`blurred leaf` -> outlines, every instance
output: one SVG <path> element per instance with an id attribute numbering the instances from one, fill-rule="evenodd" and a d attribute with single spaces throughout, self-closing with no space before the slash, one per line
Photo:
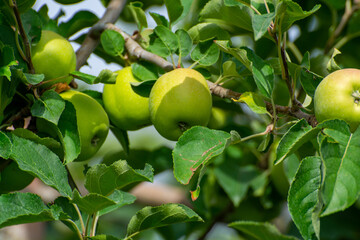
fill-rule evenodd
<path id="1" fill-rule="evenodd" d="M 193 1 L 191 0 L 164 0 L 165 4 L 168 14 L 170 22 L 170 26 L 172 24 L 174 24 L 181 20 L 189 13 L 191 5 Z"/>
<path id="2" fill-rule="evenodd" d="M 0 131 L 0 156 L 1 158 L 8 159 L 10 157 L 12 150 L 12 143 L 7 135 Z"/>
<path id="3" fill-rule="evenodd" d="M 237 102 L 241 102 L 244 103 L 254 112 L 260 114 L 267 114 L 268 112 L 266 108 L 266 105 L 261 95 L 251 92 L 246 92 L 242 94 L 241 94 L 240 98 L 236 100 L 233 101 Z"/>
<path id="4" fill-rule="evenodd" d="M 215 175 L 220 185 L 225 191 L 233 203 L 235 207 L 238 207 L 243 199 L 245 198 L 249 188 L 253 180 L 260 175 L 260 171 L 253 166 L 249 165 L 250 166 L 241 166 L 237 164 L 234 160 L 230 161 L 227 161 L 222 164 L 216 168 L 214 170 Z"/>
<path id="5" fill-rule="evenodd" d="M 65 101 L 59 95 L 59 94 L 52 90 L 48 90 L 42 94 L 41 98 L 37 99 L 31 108 L 31 112 L 33 116 L 42 118 L 56 125 L 57 125 L 59 120 L 62 113 L 65 108 Z"/>
<path id="6" fill-rule="evenodd" d="M 100 74 L 96 77 L 92 75 L 77 71 L 74 71 L 70 73 L 71 77 L 72 75 L 73 77 L 83 81 L 88 84 L 94 84 L 101 83 L 110 84 L 114 84 L 116 81 L 117 73 L 112 71 L 108 69 L 104 69 L 99 73 Z"/>
<path id="7" fill-rule="evenodd" d="M 115 236 L 100 234 L 102 235 L 98 235 L 93 237 L 89 237 L 88 239 L 93 240 L 121 240 L 121 239 L 114 237 Z"/>
<path id="8" fill-rule="evenodd" d="M 158 26 L 161 25 L 166 27 L 169 28 L 169 23 L 168 21 L 164 16 L 154 12 L 149 12 L 150 15 L 154 20 Z"/>
<path id="9" fill-rule="evenodd" d="M 257 86 L 261 94 L 265 96 L 265 97 L 272 98 L 272 94 L 274 86 L 274 69 L 262 59 L 258 56 L 255 53 L 255 52 L 248 48 L 245 48 L 246 52 L 247 50 L 247 55 L 248 59 L 252 62 L 252 70 L 254 79 Z"/>
<path id="10" fill-rule="evenodd" d="M 348 24 L 347 31 L 347 35 L 356 36 L 358 36 L 360 33 L 360 27 L 358 23 L 359 23 L 360 19 L 360 15 L 359 11 L 356 11 L 351 17 Z"/>
<path id="11" fill-rule="evenodd" d="M 128 225 L 127 232 L 127 237 L 136 235 L 138 233 L 145 230 L 155 228 L 166 226 L 172 224 L 178 223 L 199 221 L 203 221 L 201 217 L 197 215 L 194 211 L 187 207 L 183 205 L 179 204 L 174 204 L 170 203 L 155 207 L 146 207 L 137 212 L 135 216 L 132 217 Z"/>
<path id="12" fill-rule="evenodd" d="M 254 14 L 252 18 L 252 25 L 254 33 L 254 38 L 256 42 L 258 40 L 266 34 L 269 27 L 271 23 L 274 19 L 275 18 L 275 14 L 274 12 L 270 12 L 272 13 L 264 14 L 260 15 Z"/>
<path id="13" fill-rule="evenodd" d="M 58 190 L 62 195 L 67 196 L 71 196 L 71 189 L 68 183 L 67 173 L 65 168 L 56 154 L 52 152 L 45 146 L 31 141 L 23 138 L 20 138 L 12 134 L 11 138 L 13 145 L 12 152 L 10 158 L 16 161 L 20 169 L 30 173 L 37 177 L 47 185 L 52 187 Z"/>
<path id="14" fill-rule="evenodd" d="M 174 173 L 176 180 L 182 184 L 188 184 L 192 177 L 194 173 L 200 166 L 205 165 L 214 157 L 222 153 L 227 145 L 230 140 L 231 142 L 231 136 L 229 133 L 217 130 L 212 130 L 205 127 L 195 126 L 185 132 L 179 139 L 175 146 L 173 151 L 174 169 Z"/>
<path id="15" fill-rule="evenodd" d="M 71 19 L 66 22 L 61 22 L 58 27 L 58 30 L 59 34 L 66 38 L 68 38 L 81 30 L 92 26 L 99 21 L 99 19 L 94 13 L 87 11 L 77 11 L 71 18 Z"/>
<path id="16" fill-rule="evenodd" d="M 78 191 L 74 191 L 73 194 L 72 200 L 71 202 L 76 204 L 79 208 L 81 210 L 89 214 L 95 213 L 99 211 L 111 208 L 111 209 L 115 210 L 125 205 L 133 203 L 135 201 L 135 197 L 128 193 L 117 190 L 115 190 L 112 194 L 107 197 L 96 193 L 90 193 L 82 197 Z M 129 196 L 133 196 L 130 199 Z"/>
<path id="17" fill-rule="evenodd" d="M 209 66 L 215 63 L 218 59 L 220 54 L 220 50 L 216 44 L 211 40 L 204 42 L 199 42 L 196 46 L 192 51 L 191 53 L 191 57 L 194 61 L 199 63 L 200 64 L 205 66 Z"/>
<path id="18" fill-rule="evenodd" d="M 49 221 L 56 220 L 52 213 L 50 209 L 46 207 L 39 196 L 35 194 L 31 193 L 25 193 L 15 192 L 17 193 L 12 193 L 0 195 L 0 228 L 8 226 L 20 224 L 38 222 Z"/>
<path id="19" fill-rule="evenodd" d="M 188 32 L 195 44 L 196 43 L 213 39 L 220 40 L 230 40 L 230 34 L 218 25 L 214 23 L 208 23 L 204 22 L 206 23 L 200 23 L 195 25 L 190 28 Z"/>
<path id="20" fill-rule="evenodd" d="M 97 193 L 106 196 L 112 193 L 115 189 L 120 189 L 132 183 L 143 181 L 153 181 L 153 168 L 148 164 L 146 164 L 144 170 L 135 170 L 130 167 L 125 160 L 119 160 L 108 166 L 104 164 L 99 164 L 92 167 L 87 171 L 86 175 L 85 186 L 89 191 L 91 193 Z"/>
<path id="21" fill-rule="evenodd" d="M 13 48 L 9 46 L 3 46 L 1 42 L 0 40 L 0 43 L 0 81 L 4 81 L 1 78 L 3 76 L 5 76 L 10 82 L 11 74 L 10 67 L 18 64 L 18 63 L 15 58 Z"/>
<path id="22" fill-rule="evenodd" d="M 121 129 L 111 125 L 110 127 L 111 131 L 119 142 L 124 150 L 125 153 L 128 154 L 130 150 L 129 145 L 130 144 L 129 141 L 128 135 L 126 130 Z"/>
<path id="23" fill-rule="evenodd" d="M 23 26 L 28 38 L 29 42 L 33 44 L 38 42 L 40 40 L 42 28 L 42 24 L 40 18 L 38 14 L 35 10 L 31 9 L 29 9 L 29 10 L 22 14 L 21 13 L 21 18 Z"/>
<path id="24" fill-rule="evenodd" d="M 358 173 L 360 164 L 359 153 L 360 155 L 360 127 L 354 133 L 350 133 L 349 126 L 343 121 L 332 129 L 324 129 L 323 132 L 326 137 L 320 143 L 320 155 L 324 163 L 326 172 L 325 175 L 323 196 L 325 207 L 321 216 L 325 216 L 345 209 L 351 206 L 358 198 L 360 190 L 360 177 Z"/>
<path id="25" fill-rule="evenodd" d="M 182 29 L 178 29 L 175 33 L 177 35 L 179 43 L 179 47 L 177 53 L 182 58 L 187 56 L 190 52 L 192 48 L 193 44 L 192 40 L 187 31 Z"/>
<path id="26" fill-rule="evenodd" d="M 84 1 L 82 0 L 54 0 L 57 2 L 65 5 L 68 4 L 73 4 L 78 3 Z"/>
<path id="27" fill-rule="evenodd" d="M 119 32 L 112 30 L 108 30 L 110 29 L 103 31 L 100 37 L 100 40 L 103 47 L 105 51 L 109 54 L 113 56 L 120 56 L 124 50 L 125 42 L 124 38 L 123 37 Z"/>
<path id="28" fill-rule="evenodd" d="M 282 235 L 277 228 L 269 223 L 265 222 L 240 221 L 236 222 L 234 222 L 229 224 L 229 226 L 238 230 L 248 235 L 253 239 L 260 240 L 297 240 L 297 238 L 288 236 Z"/>
<path id="29" fill-rule="evenodd" d="M 314 73 L 309 71 L 305 68 L 301 68 L 299 76 L 300 80 L 300 82 L 304 90 L 309 96 L 313 98 L 314 97 L 316 88 L 323 78 L 320 76 Z"/>
<path id="30" fill-rule="evenodd" d="M 304 239 L 320 239 L 320 213 L 322 204 L 319 193 L 321 185 L 321 157 L 308 157 L 302 160 L 298 170 L 292 183 L 291 184 L 288 197 L 288 205 L 290 213 L 294 222 L 295 223 Z"/>
<path id="31" fill-rule="evenodd" d="M 240 76 L 238 72 L 236 62 L 229 60 L 225 62 L 224 62 L 222 66 L 222 76 L 225 77 L 238 77 Z"/>
<path id="32" fill-rule="evenodd" d="M 320 9 L 321 5 L 319 4 L 315 5 L 310 11 L 303 11 L 300 5 L 295 2 L 291 0 L 284 0 L 279 3 L 276 7 L 276 12 L 275 10 L 277 20 L 275 21 L 281 23 L 281 29 L 282 33 L 286 31 L 291 27 L 293 23 L 297 21 L 305 18 L 311 15 Z"/>
<path id="33" fill-rule="evenodd" d="M 147 28 L 148 26 L 146 16 L 144 10 L 142 9 L 143 5 L 142 2 L 137 2 L 137 1 L 135 2 L 130 2 L 129 5 L 127 5 L 130 10 L 131 13 L 133 18 L 134 18 L 135 22 L 137 25 L 139 32 L 141 32 L 143 28 Z"/>
<path id="34" fill-rule="evenodd" d="M 251 63 L 252 62 L 248 59 L 247 52 L 244 48 L 233 48 L 229 46 L 229 41 L 215 41 L 215 42 L 222 51 L 229 54 L 233 56 L 243 64 L 248 70 L 252 71 Z"/>
<path id="35" fill-rule="evenodd" d="M 337 63 L 336 64 L 335 57 L 340 54 L 342 53 L 337 49 L 335 47 L 334 50 L 330 59 L 328 63 L 327 64 L 327 69 L 329 73 L 332 73 L 333 72 L 341 69 Z"/>
<path id="36" fill-rule="evenodd" d="M 118 190 L 115 190 L 112 194 L 108 196 L 108 198 L 116 203 L 116 204 L 103 209 L 100 211 L 99 212 L 99 216 L 101 216 L 113 211 L 114 211 L 122 207 L 123 206 L 131 204 L 136 200 L 136 197 L 129 193 Z"/>
<path id="37" fill-rule="evenodd" d="M 34 4 L 37 1 L 35 0 L 16 0 L 16 4 L 18 8 L 20 13 L 23 13 L 30 9 Z"/>
<path id="38" fill-rule="evenodd" d="M 160 26 L 162 25 L 155 27 L 154 31 L 159 38 L 163 43 L 171 54 L 173 54 L 178 50 L 179 46 L 178 38 L 177 38 L 176 34 L 164 26 Z"/>

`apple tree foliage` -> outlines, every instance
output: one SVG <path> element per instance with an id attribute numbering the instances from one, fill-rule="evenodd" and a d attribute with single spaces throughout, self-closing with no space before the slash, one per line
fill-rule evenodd
<path id="1" fill-rule="evenodd" d="M 69 20 L 61 22 L 62 12 L 52 19 L 48 15 L 48 9 L 45 4 L 37 12 L 31 8 L 36 0 L 0 0 L 0 170 L 5 169 L 9 161 L 15 161 L 20 169 L 58 191 L 60 196 L 50 204 L 45 204 L 38 194 L 21 192 L 4 193 L 0 195 L 0 227 L 42 221 L 61 221 L 73 231 L 79 239 L 140 239 L 149 239 L 140 233 L 155 228 L 163 239 L 215 239 L 213 230 L 222 222 L 226 227 L 220 239 L 359 239 L 360 232 L 356 223 L 359 215 L 360 169 L 360 130 L 351 132 L 347 123 L 336 119 L 318 123 L 314 117 L 313 100 L 315 90 L 320 81 L 331 72 L 343 68 L 360 67 L 360 24 L 360 2 L 356 0 L 194 0 L 163 0 L 127 1 L 120 15 L 121 24 L 104 23 L 93 13 L 85 10 L 76 12 Z M 41 88 L 45 76 L 33 72 L 30 55 L 31 46 L 39 41 L 42 28 L 53 31 L 82 45 L 88 33 L 75 34 L 86 28 L 91 28 L 91 37 L 100 42 L 92 52 L 109 63 L 118 63 L 119 67 L 131 64 L 134 76 L 140 81 L 132 86 L 137 91 L 148 92 L 160 75 L 176 67 L 191 67 L 203 74 L 208 81 L 213 97 L 213 106 L 223 109 L 226 114 L 226 122 L 218 129 L 211 129 L 205 126 L 195 126 L 185 132 L 171 149 L 164 147 L 150 151 L 130 148 L 127 132 L 114 126 L 110 128 L 123 147 L 123 151 L 110 160 L 104 156 L 103 162 L 84 168 L 85 183 L 74 183 L 67 166 L 79 156 L 79 138 L 75 109 L 71 103 L 62 99 L 59 94 L 66 86 L 54 89 Z M 102 216 L 134 203 L 136 199 L 128 190 L 143 181 L 153 182 L 154 175 L 170 169 L 180 186 L 188 191 L 190 207 L 176 203 L 143 207 L 129 220 L 125 234 L 113 237 L 110 233 L 96 233 L 97 222 L 102 220 Z M 78 70 L 71 73 L 74 78 L 87 84 L 114 83 L 117 74 L 105 69 L 94 76 L 82 72 L 79 65 Z M 56 126 L 58 137 L 39 135 L 34 123 L 38 117 Z M 167 11 L 165 16 L 155 12 L 144 13 L 152 5 L 164 5 Z M 121 29 L 129 21 L 137 27 L 132 38 Z M 84 91 L 102 104 L 102 92 Z M 123 1 L 100 0 L 104 7 L 119 4 Z M 82 0 L 55 0 L 62 4 L 77 4 Z M 148 17 L 157 22 L 154 29 L 148 29 Z M 75 184 L 83 184 L 87 193 L 82 195 Z M 131 46 L 137 46 L 137 54 Z"/>

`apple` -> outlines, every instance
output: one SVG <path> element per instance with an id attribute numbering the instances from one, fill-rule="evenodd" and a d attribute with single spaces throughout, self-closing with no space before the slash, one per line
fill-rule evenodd
<path id="1" fill-rule="evenodd" d="M 213 107 L 211 113 L 210 119 L 208 124 L 208 128 L 213 129 L 222 129 L 226 124 L 226 112 L 222 109 L 217 107 Z"/>
<path id="2" fill-rule="evenodd" d="M 99 149 L 103 144 L 108 134 L 109 130 L 109 120 L 107 115 L 105 111 L 101 105 L 93 98 L 88 95 L 74 90 L 70 90 L 62 93 L 59 95 L 64 99 L 69 101 L 75 106 L 77 121 L 78 129 L 80 137 L 81 151 L 76 161 L 84 161 L 89 159 L 95 155 Z"/>
<path id="3" fill-rule="evenodd" d="M 186 68 L 178 68 L 163 75 L 157 80 L 151 90 L 149 100 L 150 117 L 157 131 L 165 138 L 176 141 L 181 136 L 183 132 L 195 125 L 207 126 L 210 118 L 212 106 L 212 97 L 205 78 L 200 73 L 195 70 Z"/>
<path id="4" fill-rule="evenodd" d="M 350 129 L 353 133 L 360 124 L 360 70 L 356 69 L 341 69 L 343 70 L 338 70 L 330 74 L 323 79 L 317 87 L 315 91 L 314 102 L 315 115 L 318 122 L 331 119 L 340 119 L 345 121 L 350 125 Z"/>
<path id="5" fill-rule="evenodd" d="M 28 173 L 20 169 L 15 161 L 11 161 L 5 168 L 0 171 L 0 194 L 2 193 L 6 193 L 20 190 L 24 188 L 30 184 L 33 181 L 34 177 Z M 6 160 L 0 160 L 0 165 Z"/>
<path id="6" fill-rule="evenodd" d="M 59 82 L 70 83 L 72 79 L 68 74 L 76 69 L 76 56 L 73 48 L 69 41 L 60 35 L 54 32 L 46 30 L 42 30 L 40 41 L 31 49 L 32 61 L 35 71 L 35 73 L 42 74 L 45 76 L 44 81 L 48 80 L 57 79 L 41 86 L 45 87 L 49 87 L 54 84 Z"/>
<path id="7" fill-rule="evenodd" d="M 105 109 L 112 123 L 117 127 L 124 130 L 137 130 L 146 126 L 151 125 L 149 107 L 149 100 L 148 96 L 141 95 L 135 92 L 134 91 L 131 85 L 131 82 L 140 82 L 133 76 L 131 67 L 126 67 L 119 71 L 115 84 L 105 84 L 103 91 L 103 101 Z"/>

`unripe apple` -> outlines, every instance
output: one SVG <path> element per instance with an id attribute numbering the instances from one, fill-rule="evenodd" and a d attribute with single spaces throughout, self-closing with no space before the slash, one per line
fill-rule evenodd
<path id="1" fill-rule="evenodd" d="M 360 123 L 360 70 L 356 69 L 342 69 L 334 72 L 325 77 L 316 88 L 314 99 L 315 116 L 319 122 L 330 119 L 341 119 L 345 121 L 350 125 L 350 129 L 352 132 L 356 130 Z"/>
<path id="2" fill-rule="evenodd" d="M 143 127 L 147 126 L 151 124 L 150 118 L 149 107 L 149 100 L 148 96 L 144 96 L 139 94 L 134 91 L 130 83 L 133 82 L 140 82 L 133 76 L 131 67 L 126 67 L 119 71 L 115 84 L 105 84 L 103 91 L 103 101 L 105 109 L 112 123 L 116 126 L 121 129 L 128 130 L 137 130 Z"/>
<path id="3" fill-rule="evenodd" d="M 48 30 L 43 30 L 41 36 L 40 41 L 36 45 L 32 47 L 31 51 L 32 57 L 31 56 L 32 62 L 36 73 L 45 75 L 44 81 L 48 80 L 57 79 L 41 86 L 48 87 L 56 83 L 62 82 L 71 83 L 72 77 L 67 75 L 76 69 L 76 56 L 73 48 L 67 39 L 56 33 Z"/>
<path id="4" fill-rule="evenodd" d="M 155 83 L 151 91 L 149 99 L 149 106 L 151 119 L 157 131 L 165 138 L 176 141 L 182 134 L 185 131 L 193 126 L 197 125 L 206 126 L 208 123 L 210 118 L 212 106 L 212 97 L 205 78 L 198 72 L 192 69 L 184 68 L 179 68 L 162 75 Z"/>
<path id="5" fill-rule="evenodd" d="M 33 181 L 34 177 L 28 173 L 20 169 L 15 161 L 11 161 L 5 168 L 0 171 L 0 194 L 3 193 L 8 193 L 8 192 L 21 190 L 27 186 Z M 6 160 L 0 160 L 0 164 L 1 163 Z"/>
<path id="6" fill-rule="evenodd" d="M 76 161 L 83 161 L 87 160 L 95 155 L 106 139 L 109 131 L 109 120 L 107 115 L 105 111 L 101 105 L 93 98 L 88 95 L 74 90 L 70 90 L 62 93 L 59 95 L 64 99 L 70 101 L 74 105 L 76 112 L 77 122 L 79 134 L 80 135 L 81 151 Z"/>

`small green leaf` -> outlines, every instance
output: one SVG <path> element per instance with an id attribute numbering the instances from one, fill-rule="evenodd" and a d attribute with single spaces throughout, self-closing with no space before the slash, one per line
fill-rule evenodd
<path id="1" fill-rule="evenodd" d="M 130 144 L 128 136 L 127 131 L 116 127 L 111 125 L 110 128 L 110 129 L 116 138 L 120 143 L 122 147 L 123 148 L 125 153 L 128 154 L 130 150 L 129 146 Z"/>
<path id="2" fill-rule="evenodd" d="M 88 84 L 93 84 L 102 83 L 109 84 L 113 84 L 117 81 L 116 80 L 118 74 L 108 69 L 103 69 L 96 78 L 95 76 L 77 71 L 74 71 L 70 73 L 72 76 L 78 79 L 83 81 Z"/>
<path id="3" fill-rule="evenodd" d="M 182 29 L 178 29 L 175 33 L 177 35 L 179 43 L 179 46 L 177 54 L 182 58 L 187 56 L 190 52 L 192 48 L 193 43 L 191 38 L 188 33 L 188 32 Z"/>
<path id="4" fill-rule="evenodd" d="M 62 113 L 65 108 L 65 101 L 59 95 L 59 94 L 52 90 L 48 90 L 42 94 L 41 98 L 36 100 L 31 109 L 31 112 L 33 116 L 42 118 L 56 125 L 57 125 L 59 120 Z"/>
<path id="5" fill-rule="evenodd" d="M 156 228 L 166 226 L 171 224 L 187 222 L 203 221 L 201 217 L 197 215 L 194 211 L 187 207 L 183 205 L 179 204 L 166 204 L 156 207 L 146 207 L 137 212 L 135 216 L 132 217 L 128 225 L 127 232 L 127 237 L 135 235 L 140 232 L 149 229 Z"/>
<path id="6" fill-rule="evenodd" d="M 67 5 L 65 4 L 73 4 L 78 3 L 84 1 L 82 0 L 54 0 L 59 3 Z"/>
<path id="7" fill-rule="evenodd" d="M 100 39 L 102 45 L 106 53 L 107 53 L 113 56 L 120 56 L 124 50 L 125 45 L 125 41 L 123 37 L 119 32 L 112 30 L 108 30 L 110 29 L 106 30 L 101 34 Z"/>
<path id="8" fill-rule="evenodd" d="M 27 81 L 26 84 L 28 84 L 35 85 L 43 81 L 45 77 L 44 74 L 34 74 L 24 73 L 25 76 Z"/>
<path id="9" fill-rule="evenodd" d="M 15 58 L 13 48 L 9 46 L 2 46 L 1 40 L 0 42 L 0 77 L 3 76 L 5 76 L 10 82 L 11 74 L 10 67 L 18 64 L 18 63 Z"/>
<path id="10" fill-rule="evenodd" d="M 196 43 L 206 41 L 214 39 L 221 40 L 230 40 L 230 34 L 218 25 L 214 23 L 200 23 L 190 28 L 188 32 L 195 44 Z"/>
<path id="11" fill-rule="evenodd" d="M 319 239 L 320 229 L 320 213 L 322 204 L 319 198 L 319 193 L 321 185 L 321 157 L 308 157 L 302 160 L 294 179 L 290 187 L 288 198 L 288 203 L 289 211 L 294 222 L 295 223 L 304 239 Z"/>
<path id="12" fill-rule="evenodd" d="M 238 102 L 242 102 L 246 104 L 253 112 L 260 114 L 268 114 L 268 112 L 266 108 L 266 105 L 261 95 L 251 92 L 246 92 L 242 94 L 241 94 L 240 98 L 236 100 L 233 101 Z"/>
<path id="13" fill-rule="evenodd" d="M 63 165 L 57 155 L 52 152 L 46 147 L 44 146 L 23 138 L 20 138 L 12 134 L 11 138 L 13 145 L 12 152 L 10 158 L 16 161 L 19 166 L 19 168 L 36 176 L 47 185 L 53 187 L 59 191 L 62 195 L 67 196 L 71 196 L 71 189 L 68 183 L 67 173 Z"/>
<path id="14" fill-rule="evenodd" d="M 154 20 L 158 26 L 161 25 L 166 27 L 169 28 L 169 23 L 167 19 L 163 16 L 157 13 L 153 12 L 149 12 L 150 15 Z"/>
<path id="15" fill-rule="evenodd" d="M 252 67 L 251 66 L 252 64 L 250 60 L 248 59 L 247 52 L 245 49 L 241 48 L 233 48 L 229 46 L 229 41 L 215 41 L 215 42 L 221 50 L 222 51 L 229 54 L 233 56 L 243 64 L 248 70 L 252 71 Z"/>
<path id="16" fill-rule="evenodd" d="M 149 51 L 155 54 L 165 58 L 171 54 L 170 50 L 168 48 L 163 42 L 156 34 L 155 32 L 148 37 L 150 38 L 149 45 L 147 49 Z"/>
<path id="17" fill-rule="evenodd" d="M 142 8 L 143 5 L 142 2 L 130 2 L 130 3 L 128 6 L 132 15 L 133 18 L 138 27 L 139 32 L 141 32 L 143 28 L 147 28 L 148 26 L 146 16 L 144 11 Z"/>
<path id="18" fill-rule="evenodd" d="M 154 31 L 159 38 L 163 43 L 171 54 L 173 54 L 177 51 L 179 47 L 179 43 L 177 35 L 167 28 L 168 27 L 162 26 L 160 25 L 155 28 Z"/>
<path id="19" fill-rule="evenodd" d="M 170 22 L 170 24 L 172 24 L 178 20 L 182 14 L 184 8 L 181 3 L 181 0 L 164 0 L 165 4 L 168 14 Z"/>
<path id="20" fill-rule="evenodd" d="M 98 235 L 93 237 L 89 237 L 88 239 L 93 240 L 121 240 L 121 239 L 114 237 L 115 236 L 100 234 L 102 235 Z"/>
<path id="21" fill-rule="evenodd" d="M 101 216 L 113 211 L 114 211 L 122 207 L 123 206 L 131 204 L 136 200 L 136 197 L 129 193 L 118 190 L 115 190 L 112 194 L 108 196 L 109 199 L 116 203 L 116 204 L 103 209 L 99 211 L 99 216 Z"/>
<path id="22" fill-rule="evenodd" d="M 269 223 L 265 222 L 240 221 L 229 224 L 229 226 L 238 230 L 246 234 L 247 235 L 251 236 L 251 239 L 258 240 L 298 240 L 297 238 L 288 236 L 282 235 L 277 228 Z"/>
<path id="23" fill-rule="evenodd" d="M 254 32 L 254 36 L 256 42 L 258 40 L 266 34 L 269 27 L 271 23 L 274 19 L 275 18 L 275 14 L 273 11 L 272 13 L 264 14 L 260 15 L 254 14 L 252 18 L 252 25 Z"/>
<path id="24" fill-rule="evenodd" d="M 335 57 L 340 54 L 342 53 L 337 49 L 335 47 L 334 50 L 330 59 L 328 63 L 327 64 L 327 69 L 329 73 L 336 71 L 341 69 L 341 67 L 339 67 L 335 60 Z"/>
<path id="25" fill-rule="evenodd" d="M 122 160 L 119 160 L 108 166 L 104 164 L 99 164 L 94 166 L 90 168 L 86 174 L 85 186 L 89 191 L 91 193 L 97 193 L 106 196 L 112 193 L 115 189 L 120 189 L 132 183 L 143 181 L 153 181 L 153 168 L 148 164 L 146 164 L 144 170 L 135 170 L 128 165 L 126 161 Z"/>
<path id="26" fill-rule="evenodd" d="M 179 139 L 175 146 L 173 151 L 174 169 L 174 174 L 176 179 L 182 184 L 188 184 L 192 177 L 194 173 L 200 166 L 205 165 L 214 157 L 222 153 L 230 140 L 231 140 L 231 136 L 229 133 L 217 130 L 212 130 L 205 127 L 195 126 L 185 132 Z"/>
<path id="27" fill-rule="evenodd" d="M 46 207 L 39 196 L 31 193 L 25 193 L 17 192 L 13 193 L 0 195 L 0 228 L 8 226 L 20 224 L 37 222 L 50 221 L 55 220 L 51 210 Z"/>
<path id="28" fill-rule="evenodd" d="M 142 81 L 155 80 L 159 78 L 159 71 L 158 67 L 151 63 L 143 61 L 139 61 L 141 62 L 137 62 L 131 65 L 132 72 L 134 76 L 135 77 L 140 80 Z"/>
<path id="29" fill-rule="evenodd" d="M 220 50 L 216 44 L 211 40 L 204 42 L 199 42 L 196 47 L 195 47 L 191 53 L 191 58 L 195 61 L 201 64 L 201 65 L 208 66 L 212 65 L 217 62 L 218 59 L 220 54 Z"/>
<path id="30" fill-rule="evenodd" d="M 12 144 L 10 140 L 7 135 L 0 131 L 0 157 L 6 159 L 8 159 L 9 158 L 12 151 Z"/>

